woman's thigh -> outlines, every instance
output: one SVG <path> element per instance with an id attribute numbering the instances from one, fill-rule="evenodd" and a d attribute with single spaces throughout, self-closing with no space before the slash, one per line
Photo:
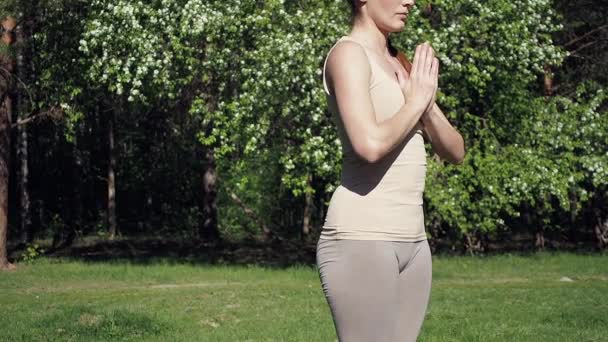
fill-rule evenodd
<path id="1" fill-rule="evenodd" d="M 373 341 L 382 342 L 392 342 L 397 322 L 395 315 L 398 310 L 399 273 L 397 260 L 394 249 L 389 242 L 379 241 L 333 240 L 320 240 L 317 252 L 317 260 L 322 286 L 331 310 L 339 340 L 345 342 L 369 342 Z"/>
<path id="2" fill-rule="evenodd" d="M 396 325 L 396 341 L 411 342 L 416 341 L 425 317 L 426 311 L 430 296 L 432 276 L 432 268 L 431 253 L 428 241 L 417 242 L 414 253 L 409 258 L 404 268 L 400 268 L 400 273 L 398 279 L 399 294 L 397 298 L 398 303 L 396 315 L 398 321 Z M 403 246 L 407 249 L 411 246 Z"/>

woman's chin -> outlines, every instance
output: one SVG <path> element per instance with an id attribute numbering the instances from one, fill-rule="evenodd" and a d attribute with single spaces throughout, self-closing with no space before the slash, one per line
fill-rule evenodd
<path id="1" fill-rule="evenodd" d="M 381 30 L 385 32 L 394 33 L 395 33 L 403 31 L 406 25 L 406 22 L 402 20 L 397 20 L 389 23 L 385 23 L 385 25 L 381 26 Z"/>
<path id="2" fill-rule="evenodd" d="M 392 25 L 391 30 L 391 32 L 398 32 L 402 31 L 405 27 L 406 26 L 406 22 L 402 21 L 400 21 L 394 25 Z"/>

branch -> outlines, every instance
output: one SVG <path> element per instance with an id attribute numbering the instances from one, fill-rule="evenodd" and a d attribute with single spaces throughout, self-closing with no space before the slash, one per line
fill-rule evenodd
<path id="1" fill-rule="evenodd" d="M 583 56 L 573 53 L 569 53 L 567 57 L 566 55 L 566 58 L 570 58 L 573 57 L 571 58 L 587 59 L 585 56 Z"/>
<path id="2" fill-rule="evenodd" d="M 233 192 L 230 193 L 230 198 L 241 207 L 246 215 L 257 223 L 262 227 L 262 230 L 266 236 L 270 236 L 272 233 L 270 229 L 267 226 L 255 213 L 251 208 L 247 207 L 239 197 Z"/>
<path id="3" fill-rule="evenodd" d="M 57 107 L 51 107 L 50 109 L 44 112 L 21 119 L 18 119 L 16 123 L 11 123 L 11 129 L 21 125 L 26 124 L 38 118 L 49 116 L 53 117 L 58 115 L 55 114 L 59 111 Z M 28 96 L 30 104 L 33 104 L 34 102 L 32 94 L 27 84 L 8 70 L 0 66 L 0 71 L 4 71 L 6 73 L 11 77 L 15 79 L 22 85 Z"/>
<path id="4" fill-rule="evenodd" d="M 579 51 L 583 49 L 596 43 L 596 41 L 591 41 L 591 42 L 584 44 L 576 49 L 570 52 L 571 54 L 575 54 Z"/>
<path id="5" fill-rule="evenodd" d="M 26 124 L 30 122 L 39 118 L 48 117 L 46 116 L 55 117 L 59 116 L 55 113 L 61 112 L 61 110 L 57 107 L 51 107 L 50 109 L 44 112 L 21 119 L 18 119 L 17 122 L 13 123 L 10 128 L 15 128 L 18 126 Z"/>
<path id="6" fill-rule="evenodd" d="M 1 65 L 0 67 L 0 71 L 4 71 L 4 73 L 0 73 L 0 74 L 4 80 L 8 83 L 8 81 L 11 77 L 11 72 L 3 67 Z"/>
<path id="7" fill-rule="evenodd" d="M 7 118 L 8 126 L 9 127 L 2 130 L 6 129 L 10 129 L 12 122 L 11 114 L 9 109 L 5 104 L 5 100 L 7 99 L 8 95 L 8 91 L 4 92 L 3 91 L 2 97 L 0 103 L 0 115 L 5 114 Z"/>
<path id="8" fill-rule="evenodd" d="M 22 84 L 29 98 L 31 104 L 33 104 L 34 103 L 32 94 L 31 93 L 29 90 L 29 88 L 21 79 L 10 72 L 6 69 L 2 67 L 0 67 L 0 70 L 7 72 L 11 78 L 12 77 L 15 78 L 18 82 Z"/>
<path id="9" fill-rule="evenodd" d="M 574 39 L 564 44 L 563 46 L 566 47 L 575 43 L 594 33 L 603 29 L 608 28 L 608 24 L 601 26 L 590 31 L 586 33 L 581 36 Z"/>

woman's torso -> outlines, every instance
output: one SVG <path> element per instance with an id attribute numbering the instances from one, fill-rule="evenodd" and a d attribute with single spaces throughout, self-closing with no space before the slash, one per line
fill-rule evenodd
<path id="1" fill-rule="evenodd" d="M 342 146 L 343 157 L 341 183 L 332 195 L 321 236 L 324 239 L 385 240 L 390 241 L 418 241 L 426 239 L 422 201 L 426 171 L 426 155 L 421 128 L 418 124 L 407 137 L 395 148 L 378 162 L 370 163 L 363 160 L 356 155 L 349 140 L 340 117 L 335 97 L 330 93 L 326 83 L 324 66 L 323 71 L 324 87 L 331 115 L 336 125 Z M 364 49 L 370 63 L 371 71 L 369 90 L 377 121 L 381 122 L 390 118 L 404 105 L 404 96 L 396 78 L 388 74 L 382 66 L 382 57 L 374 53 L 359 43 Z M 357 41 L 349 37 L 341 37 L 336 44 L 344 40 Z"/>

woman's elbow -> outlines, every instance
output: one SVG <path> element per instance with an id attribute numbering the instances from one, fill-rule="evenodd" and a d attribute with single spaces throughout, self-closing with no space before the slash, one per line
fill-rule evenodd
<path id="1" fill-rule="evenodd" d="M 375 163 L 379 161 L 382 157 L 378 152 L 371 150 L 367 150 L 365 151 L 355 151 L 359 158 L 364 161 L 371 164 L 371 163 Z"/>
<path id="2" fill-rule="evenodd" d="M 452 160 L 450 162 L 455 165 L 460 165 L 462 164 L 464 160 L 464 156 L 455 158 Z"/>
<path id="3" fill-rule="evenodd" d="M 368 163 L 375 163 L 379 161 L 384 155 L 382 152 L 382 148 L 376 143 L 372 141 L 363 142 L 358 144 L 353 145 L 354 152 L 358 155 L 359 158 Z"/>
<path id="4" fill-rule="evenodd" d="M 466 153 L 463 145 L 452 157 L 450 161 L 452 164 L 459 165 L 463 163 L 465 156 Z"/>

